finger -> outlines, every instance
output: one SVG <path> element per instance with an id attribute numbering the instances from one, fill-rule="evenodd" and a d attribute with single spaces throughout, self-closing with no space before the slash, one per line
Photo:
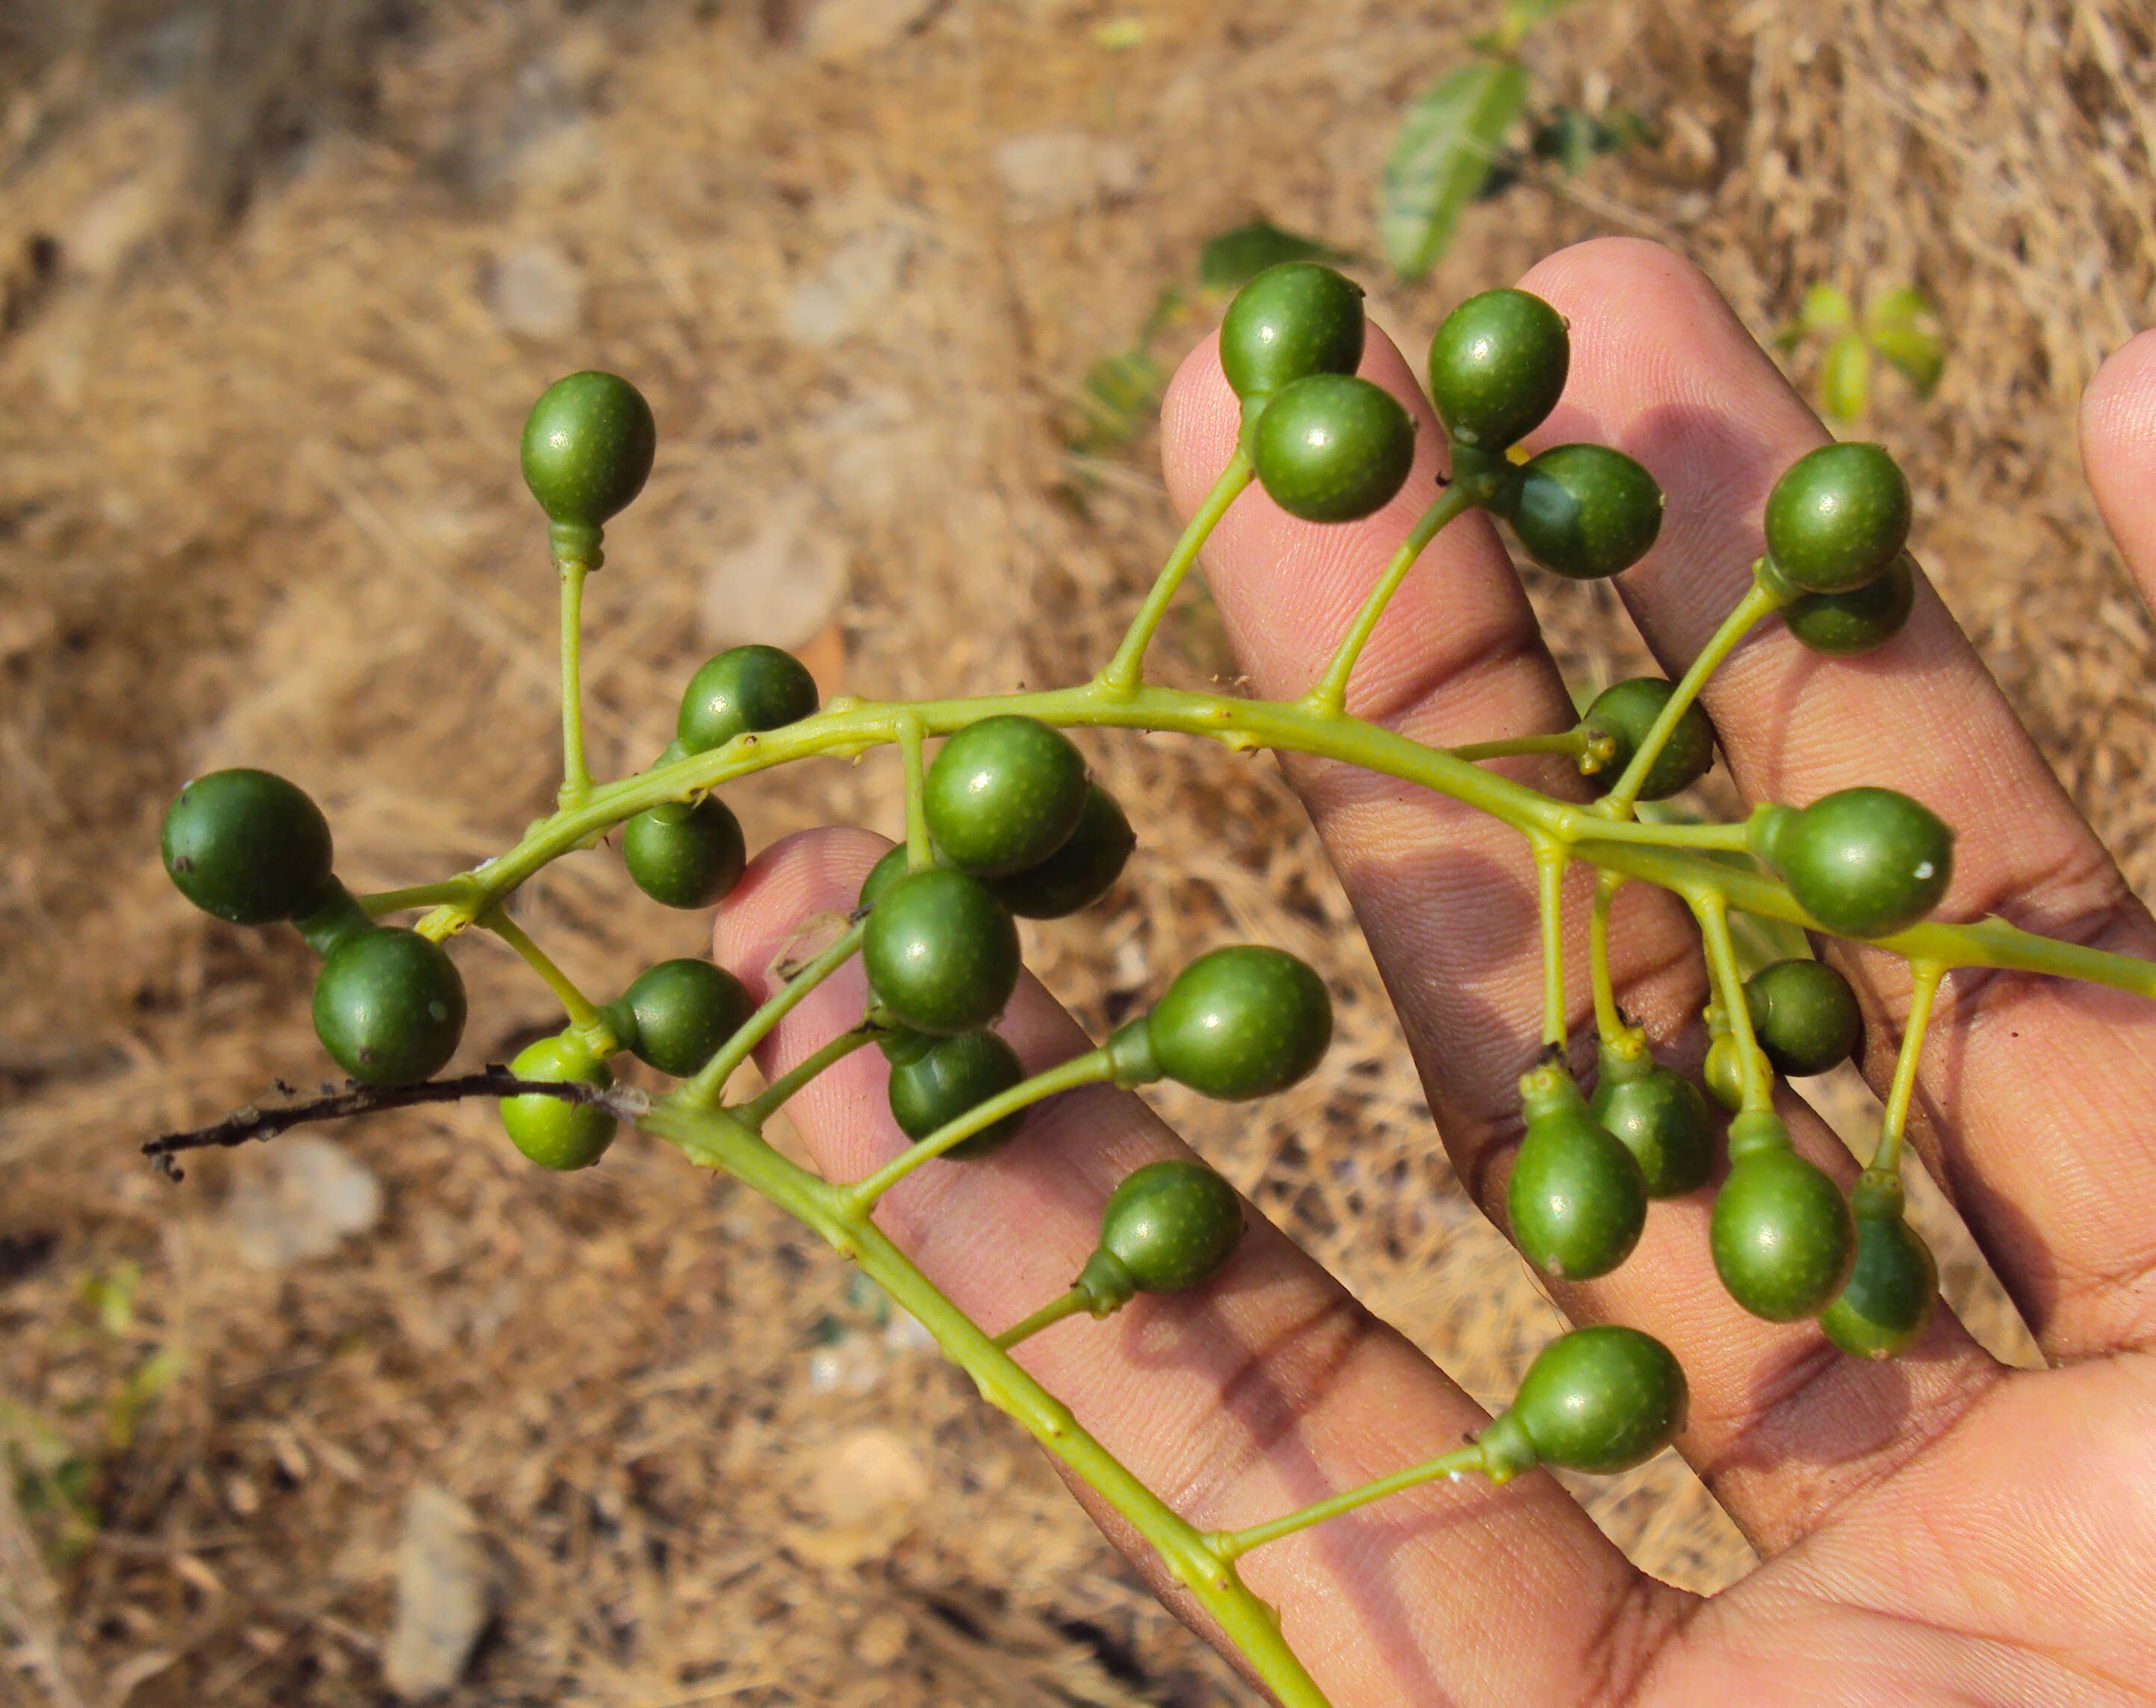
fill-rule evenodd
<path id="1" fill-rule="evenodd" d="M 1226 1272 L 1197 1294 L 1137 1300 L 1106 1324 L 1075 1318 L 1024 1344 L 1018 1356 L 1094 1436 L 1189 1520 L 1204 1529 L 1241 1528 L 1455 1447 L 1486 1415 L 1401 1338 L 1378 1323 L 1253 1211 L 1248 1235 Z M 1424 1491 L 1255 1551 L 1242 1564 L 1250 1587 L 1281 1610 L 1286 1637 L 1333 1699 L 1345 1704 L 1582 1700 L 1585 1677 L 1630 1678 L 1678 1617 L 1686 1598 L 1638 1577 L 1550 1479 L 1537 1476 L 1496 1492 L 1476 1486 Z M 986 1329 L 999 1330 L 1065 1289 L 1093 1247 L 1101 1208 L 1115 1183 L 1141 1164 L 1185 1151 L 1135 1095 L 1097 1087 L 1037 1108 L 1012 1145 L 985 1160 L 930 1163 L 882 1201 L 876 1220 L 947 1295 Z M 790 837 L 758 857 L 717 918 L 716 954 L 756 989 L 804 917 L 850 907 L 884 841 L 860 832 L 829 831 Z M 860 1178 L 904 1145 L 886 1109 L 880 1052 L 852 1055 L 788 1104 L 801 1139 L 828 1179 Z M 773 1074 L 860 1018 L 865 988 L 856 962 L 806 999 L 763 1046 L 762 1062 Z M 1075 1054 L 1086 1042 L 1076 1024 L 1029 979 L 1000 1026 L 1032 1070 Z M 1179 1611 L 1191 1613 L 1145 1546 L 1091 1500 L 1106 1529 Z"/>
<path id="2" fill-rule="evenodd" d="M 2079 419 L 2081 448 L 2087 478 L 2104 522 L 2152 612 L 2156 612 L 2156 332 L 2143 332 L 2107 358 L 2083 395 Z"/>
<path id="3" fill-rule="evenodd" d="M 2145 1342 L 2156 1332 L 2156 1148 L 2148 1142 L 2156 1096 L 2156 1005 L 2139 997 L 2056 980 L 1963 970 L 1948 978 L 1923 1060 L 1915 1137 L 2048 1354 L 2066 1358 Z M 1862 783 L 1898 788 L 1922 800 L 1957 830 L 1954 881 L 1938 917 L 1967 920 L 1994 913 L 2051 934 L 2146 959 L 2156 956 L 2156 929 L 2053 775 L 1949 614 L 1927 586 L 1903 633 L 1868 659 L 1840 662 L 1807 653 L 1779 623 L 1768 625 L 1711 683 L 1707 697 L 1739 785 L 1750 800 L 1804 802 Z M 1625 450 L 1653 470 L 1668 493 L 1665 523 L 1655 550 L 1620 586 L 1647 641 L 1671 672 L 1692 656 L 1748 582 L 1766 493 L 1780 470 L 1825 439 L 1817 424 L 1698 270 L 1656 244 L 1605 239 L 1550 257 L 1523 281 L 1571 316 L 1573 358 L 1564 404 L 1543 436 L 1597 439 Z M 1889 1077 L 1908 985 L 1900 960 L 1833 949 L 1866 995 L 1875 1085 Z"/>
<path id="4" fill-rule="evenodd" d="M 1495 820 L 1439 795 L 1353 768 L 1296 760 L 1288 766 L 1373 945 L 1460 1179 L 1502 1227 L 1505 1173 L 1519 1134 L 1517 1079 L 1539 1048 L 1543 975 L 1532 864 L 1522 837 Z M 1692 1423 L 1679 1445 L 1755 1544 L 1771 1552 L 1801 1535 L 1849 1489 L 1875 1480 L 1959 1412 L 1990 1367 L 1951 1323 L 1902 1371 L 1841 1360 L 1812 1325 L 1774 1329 L 1747 1315 L 1722 1289 L 1707 1252 L 1706 1195 L 1652 1206 L 1639 1250 L 1613 1275 L 1558 1292 L 1573 1317 L 1624 1320 L 1661 1337 L 1685 1365 L 1693 1386 Z M 1472 515 L 1442 532 L 1389 606 L 1357 672 L 1350 707 L 1426 743 L 1441 743 L 1564 728 L 1573 715 L 1511 563 L 1482 517 Z M 1256 492 L 1241 500 L 1211 538 L 1205 569 L 1225 627 L 1259 693 L 1291 698 L 1306 687 L 1431 489 L 1440 434 L 1402 358 L 1388 341 L 1373 336 L 1363 369 L 1419 414 L 1419 460 L 1401 499 L 1366 523 L 1325 528 L 1292 520 Z M 1668 896 L 1637 885 L 1620 894 L 1613 957 L 1623 1002 L 1657 1037 L 1688 1038 L 1695 1062 L 1705 982 L 1694 929 Z M 1235 444 L 1240 411 L 1209 344 L 1195 352 L 1172 382 L 1162 417 L 1168 481 L 1180 508 L 1191 509 Z M 1846 1173 L 1848 1155 L 1822 1124 L 1792 1104 L 1789 1118 L 1799 1149 Z M 1584 899 L 1576 885 L 1568 965 L 1584 967 Z M 1548 764 L 1535 780 L 1563 790 L 1566 772 Z M 1576 980 L 1573 1014 L 1588 1006 Z"/>

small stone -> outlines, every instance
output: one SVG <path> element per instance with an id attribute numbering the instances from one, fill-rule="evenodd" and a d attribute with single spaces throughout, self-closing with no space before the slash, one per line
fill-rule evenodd
<path id="1" fill-rule="evenodd" d="M 993 164 L 1019 218 L 1042 219 L 1078 213 L 1106 200 L 1128 198 L 1142 187 L 1144 174 L 1141 157 L 1128 142 L 1096 137 L 1082 131 L 1063 129 L 1027 133 L 1007 138 L 994 150 Z"/>
<path id="2" fill-rule="evenodd" d="M 573 332 L 583 320 L 585 283 L 582 269 L 558 244 L 539 239 L 499 257 L 487 273 L 485 288 L 488 305 L 499 322 L 509 332 L 538 339 L 556 339 Z"/>
<path id="3" fill-rule="evenodd" d="M 257 1268 L 275 1270 L 331 1253 L 346 1237 L 368 1232 L 379 1223 L 384 1207 L 382 1184 L 367 1165 L 330 1140 L 309 1134 L 280 1138 L 262 1153 L 259 1163 L 235 1186 L 225 1211 L 234 1250 L 243 1261 Z"/>
<path id="4" fill-rule="evenodd" d="M 888 306 L 914 247 L 914 232 L 905 222 L 886 219 L 844 239 L 827 258 L 821 270 L 796 286 L 783 306 L 783 321 L 788 337 L 810 348 L 828 348 L 842 342 Z"/>
<path id="5" fill-rule="evenodd" d="M 457 1685 L 490 1614 L 491 1569 L 472 1513 L 460 1502 L 438 1487 L 424 1484 L 413 1490 L 408 1503 L 404 1531 L 398 1550 L 396 1618 L 382 1655 L 383 1680 L 401 1700 L 421 1700 L 445 1692 Z"/>
<path id="6" fill-rule="evenodd" d="M 717 557 L 705 572 L 700 604 L 701 637 L 712 651 L 752 640 L 790 649 L 803 646 L 827 626 L 847 584 L 850 565 L 845 548 L 819 520 L 819 498 L 813 488 L 802 486 L 772 502 L 759 530 L 747 543 Z"/>
<path id="7" fill-rule="evenodd" d="M 815 1522 L 790 1528 L 788 1545 L 801 1557 L 829 1568 L 843 1570 L 886 1556 L 911 1528 L 932 1491 L 928 1472 L 908 1441 L 891 1430 L 869 1427 L 852 1432 L 834 1443 L 820 1461 L 801 1499 Z"/>

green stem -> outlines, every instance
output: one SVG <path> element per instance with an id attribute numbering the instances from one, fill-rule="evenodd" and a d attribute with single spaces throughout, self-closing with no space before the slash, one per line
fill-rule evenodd
<path id="1" fill-rule="evenodd" d="M 1275 1520 L 1240 1531 L 1209 1533 L 1204 1539 L 1207 1547 L 1223 1561 L 1233 1561 L 1252 1550 L 1394 1494 L 1441 1479 L 1487 1471 L 1486 1456 L 1481 1443 L 1472 1443 L 1442 1455 L 1317 1502 Z"/>
<path id="2" fill-rule="evenodd" d="M 1893 1079 L 1885 1104 L 1880 1141 L 1871 1165 L 1873 1171 L 1898 1175 L 1904 1131 L 1917 1076 L 1920 1057 L 1938 992 L 1946 969 L 1934 963 L 1919 959 L 1911 961 L 1912 994 Z"/>
<path id="3" fill-rule="evenodd" d="M 474 893 L 475 881 L 468 874 L 461 874 L 437 882 L 382 892 L 357 898 L 358 903 L 370 918 L 378 918 L 388 913 L 462 901 Z"/>
<path id="4" fill-rule="evenodd" d="M 932 848 L 926 819 L 922 752 L 924 733 L 920 718 L 904 715 L 900 718 L 898 742 L 901 751 L 903 774 L 906 841 L 909 871 L 920 871 L 932 863 Z"/>
<path id="5" fill-rule="evenodd" d="M 993 1337 L 993 1344 L 1001 1350 L 1008 1350 L 1048 1327 L 1090 1309 L 1090 1297 L 1084 1289 L 1075 1287 L 1011 1327 Z"/>
<path id="6" fill-rule="evenodd" d="M 768 1085 L 763 1092 L 732 1112 L 739 1121 L 752 1131 L 760 1133 L 767 1118 L 803 1087 L 832 1065 L 863 1047 L 878 1034 L 871 1028 L 859 1026 L 837 1036 Z"/>
<path id="7" fill-rule="evenodd" d="M 562 1003 L 570 1024 L 581 1028 L 603 1027 L 595 1006 L 585 998 L 572 980 L 498 905 L 490 909 L 476 922 L 501 939 L 539 975 Z"/>
<path id="8" fill-rule="evenodd" d="M 1532 845 L 1538 879 L 1538 903 L 1543 959 L 1543 1043 L 1562 1050 L 1568 1037 L 1563 940 L 1563 886 L 1570 857 L 1563 846 L 1537 837 Z"/>
<path id="9" fill-rule="evenodd" d="M 1455 758 L 1472 763 L 1502 758 L 1548 754 L 1576 759 L 1585 751 L 1589 738 L 1584 731 L 1575 728 L 1554 734 L 1525 736 L 1453 747 L 1447 750 Z"/>
<path id="10" fill-rule="evenodd" d="M 1338 716 L 1343 709 L 1349 677 L 1389 603 L 1424 548 L 1443 527 L 1472 507 L 1481 489 L 1476 483 L 1461 479 L 1449 485 L 1413 527 L 1364 602 L 1320 680 L 1306 695 L 1305 703 L 1317 714 Z"/>
<path id="11" fill-rule="evenodd" d="M 1112 1078 L 1114 1070 L 1109 1050 L 1101 1047 L 1034 1076 L 971 1109 L 914 1144 L 870 1176 L 842 1190 L 849 1214 L 864 1220 L 880 1198 L 915 1170 L 1011 1114 L 1062 1092 Z"/>
<path id="12" fill-rule="evenodd" d="M 1683 715 L 1696 700 L 1707 681 L 1756 624 L 1783 607 L 1787 596 L 1757 581 L 1732 610 L 1680 681 L 1615 785 L 1599 804 L 1602 810 L 1618 818 L 1628 817 L 1651 768 Z"/>
<path id="13" fill-rule="evenodd" d="M 719 1050 L 693 1079 L 685 1082 L 672 1096 L 686 1104 L 710 1108 L 716 1104 L 728 1078 L 779 1021 L 858 950 L 865 927 L 856 923 L 780 987 Z"/>
<path id="14" fill-rule="evenodd" d="M 1688 898 L 1702 933 L 1712 986 L 1738 1051 L 1743 1090 L 1742 1111 L 1772 1113 L 1772 1082 L 1749 1017 L 1741 974 L 1728 925 L 1725 899 L 1719 890 L 1705 889 Z"/>
<path id="15" fill-rule="evenodd" d="M 579 560 L 559 559 L 563 781 L 558 794 L 558 805 L 566 810 L 581 805 L 592 790 L 593 779 L 586 762 L 581 711 L 580 656 L 581 647 L 581 597 L 588 566 Z"/>
<path id="16" fill-rule="evenodd" d="M 1254 469 L 1247 453 L 1239 446 L 1183 531 L 1115 655 L 1096 678 L 1099 687 L 1112 695 L 1125 696 L 1137 689 L 1142 682 L 1145 653 L 1174 595 L 1214 527 L 1254 477 Z"/>
<path id="17" fill-rule="evenodd" d="M 1599 1037 L 1606 1043 L 1617 1038 L 1627 1029 L 1615 998 L 1609 952 L 1609 929 L 1612 903 L 1624 880 L 1605 871 L 1599 873 L 1589 918 L 1589 953 L 1590 976 Z"/>

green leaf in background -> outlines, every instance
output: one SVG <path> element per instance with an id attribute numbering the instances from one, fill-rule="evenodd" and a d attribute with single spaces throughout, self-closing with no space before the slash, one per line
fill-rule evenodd
<path id="1" fill-rule="evenodd" d="M 1945 345 L 1938 327 L 1938 313 L 1933 305 L 1913 286 L 1899 286 L 1879 295 L 1867 305 L 1864 328 L 1874 350 L 1907 379 L 1921 398 L 1928 396 L 1937 385 L 1945 359 Z"/>
<path id="2" fill-rule="evenodd" d="M 1526 35 L 1546 19 L 1576 3 L 1578 0 L 1507 0 L 1498 25 L 1486 39 L 1492 51 L 1507 54 L 1515 49 Z"/>
<path id="3" fill-rule="evenodd" d="M 1381 177 L 1377 215 L 1385 258 L 1402 280 L 1415 280 L 1425 276 L 1447 249 L 1460 209 L 1478 194 L 1507 131 L 1524 106 L 1528 85 L 1524 68 L 1511 59 L 1481 59 L 1453 71 L 1407 108 Z"/>
<path id="4" fill-rule="evenodd" d="M 1214 236 L 1201 250 L 1198 267 L 1198 282 L 1209 290 L 1233 292 L 1271 266 L 1295 261 L 1314 260 L 1337 266 L 1353 264 L 1357 258 L 1313 239 L 1284 229 L 1260 219 Z"/>
<path id="5" fill-rule="evenodd" d="M 1861 334 L 1851 330 L 1838 337 L 1826 351 L 1820 371 L 1820 392 L 1822 408 L 1829 419 L 1841 424 L 1860 420 L 1868 410 L 1872 357 L 1870 348 Z"/>

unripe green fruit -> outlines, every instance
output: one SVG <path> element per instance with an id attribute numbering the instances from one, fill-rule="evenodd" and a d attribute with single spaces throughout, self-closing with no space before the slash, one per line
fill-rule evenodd
<path id="1" fill-rule="evenodd" d="M 519 1151 L 541 1167 L 564 1172 L 594 1164 L 610 1145 L 616 1131 L 616 1119 L 601 1109 L 536 1093 L 503 1098 L 499 1107 L 503 1124 Z M 545 1083 L 577 1083 L 603 1089 L 613 1085 L 610 1069 L 577 1039 L 565 1036 L 542 1039 L 525 1048 L 511 1063 L 510 1072 L 519 1079 Z"/>
<path id="2" fill-rule="evenodd" d="M 1765 505 L 1764 527 L 1768 555 L 1775 569 L 1792 585 L 1811 593 L 1844 593 L 1861 585 L 1887 568 L 1906 543 L 1912 517 L 1912 496 L 1907 480 L 1887 452 L 1876 444 L 1851 443 L 1821 446 L 1796 460 L 1775 484 Z"/>
<path id="3" fill-rule="evenodd" d="M 978 877 L 952 867 L 932 867 L 905 874 L 880 894 L 865 925 L 862 949 L 863 964 L 875 996 L 900 1023 L 919 1032 L 945 1036 L 983 1027 L 1002 1012 L 1016 986 L 1021 964 L 1017 929 L 1010 914 Z"/>
<path id="4" fill-rule="evenodd" d="M 1865 787 L 1834 792 L 1800 810 L 1770 806 L 1755 814 L 1750 839 L 1753 850 L 1784 879 L 1799 903 L 1830 932 L 1855 938 L 1887 937 L 1927 917 L 1943 896 L 1952 876 L 1953 832 L 1933 814 L 1909 797 L 1889 790 Z"/>
<path id="5" fill-rule="evenodd" d="M 1088 786 L 1084 758 L 1065 735 L 1035 718 L 1000 714 L 981 719 L 953 734 L 939 750 L 923 781 L 923 809 L 935 847 L 958 867 L 980 877 L 997 877 L 1026 870 L 1054 855 L 1072 835 L 1085 811 Z"/>
<path id="6" fill-rule="evenodd" d="M 459 1044 L 467 1013 L 465 990 L 454 963 L 441 946 L 404 927 L 376 927 L 346 938 L 323 961 L 313 992 L 313 1021 L 324 1046 L 352 1078 L 370 1084 L 398 1085 L 427 1079 L 448 1062 Z"/>
<path id="7" fill-rule="evenodd" d="M 1137 841 L 1129 821 L 1113 796 L 1097 785 L 1089 785 L 1078 825 L 1060 847 L 1038 865 L 990 881 L 991 889 L 1018 917 L 1039 919 L 1060 918 L 1082 909 L 1105 894 L 1122 872 Z"/>
<path id="8" fill-rule="evenodd" d="M 166 814 L 160 838 L 164 867 L 174 884 L 195 907 L 233 923 L 254 925 L 294 918 L 321 903 L 331 882 L 332 850 L 331 827 L 307 794 L 282 777 L 259 769 L 234 769 L 212 773 L 186 783 Z"/>
<path id="9" fill-rule="evenodd" d="M 1916 566 L 1907 551 L 1898 553 L 1883 571 L 1859 587 L 1840 594 L 1806 594 L 1784 607 L 1782 615 L 1791 634 L 1809 650 L 1830 656 L 1857 657 L 1876 650 L 1901 631 L 1913 609 Z"/>
<path id="10" fill-rule="evenodd" d="M 734 647 L 710 659 L 696 671 L 684 692 L 677 716 L 677 738 L 686 753 L 705 752 L 721 747 L 741 734 L 782 728 L 814 713 L 819 697 L 813 677 L 794 656 L 774 646 L 752 645 Z"/>
<path id="11" fill-rule="evenodd" d="M 1440 415 L 1452 438 L 1493 453 L 1503 450 L 1546 419 L 1563 393 L 1568 369 L 1568 337 L 1564 320 L 1551 305 L 1526 291 L 1502 288 L 1469 297 L 1451 311 L 1434 337 L 1429 365 L 1431 394 Z"/>
<path id="12" fill-rule="evenodd" d="M 1848 1283 L 1838 1297 L 1820 1315 L 1820 1326 L 1835 1345 L 1851 1356 L 1881 1360 L 1900 1355 L 1917 1340 L 1928 1325 L 1938 1304 L 1937 1263 L 1926 1242 L 1899 1217 L 1857 1218 L 1856 1259 Z"/>
<path id="13" fill-rule="evenodd" d="M 1722 1033 L 1712 1038 L 1703 1062 L 1702 1077 L 1707 1089 L 1717 1103 L 1733 1114 L 1743 1107 L 1744 1086 L 1742 1048 L 1734 1034 Z M 1771 1066 L 1763 1052 L 1757 1052 L 1763 1074 L 1771 1074 Z"/>
<path id="14" fill-rule="evenodd" d="M 1306 260 L 1274 266 L 1250 280 L 1231 301 L 1222 322 L 1219 347 L 1223 371 L 1239 399 L 1269 396 L 1294 382 L 1317 373 L 1353 374 L 1359 363 L 1366 336 L 1363 290 L 1332 269 Z"/>
<path id="15" fill-rule="evenodd" d="M 1614 750 L 1609 759 L 1589 774 L 1590 785 L 1599 794 L 1607 793 L 1621 778 L 1675 691 L 1673 684 L 1658 677 L 1640 677 L 1614 682 L 1594 699 L 1578 727 L 1584 733 L 1608 737 Z M 1655 801 L 1677 794 L 1704 776 L 1713 765 L 1717 733 L 1706 710 L 1695 700 L 1683 713 L 1647 773 L 1638 798 Z"/>
<path id="16" fill-rule="evenodd" d="M 1015 1050 L 998 1035 L 983 1029 L 928 1041 L 925 1048 L 902 1063 L 894 1063 L 889 1078 L 888 1102 L 894 1119 L 910 1139 L 921 1140 L 992 1098 L 1010 1090 L 1027 1077 Z M 942 1154 L 958 1159 L 978 1158 L 994 1152 L 1015 1135 L 1024 1122 L 1025 1109 L 1013 1111 Z"/>
<path id="17" fill-rule="evenodd" d="M 1357 377 L 1320 373 L 1296 382 L 1271 397 L 1259 419 L 1251 450 L 1257 475 L 1267 494 L 1285 511 L 1304 520 L 1324 522 L 1353 521 L 1375 513 L 1400 491 L 1414 459 L 1414 426 L 1405 409 L 1383 388 Z"/>
<path id="18" fill-rule="evenodd" d="M 647 896 L 669 907 L 690 910 L 712 906 L 730 893 L 745 871 L 747 853 L 742 827 L 732 812 L 714 795 L 692 805 L 670 801 L 631 817 L 622 828 L 622 855 L 630 877 Z"/>
<path id="19" fill-rule="evenodd" d="M 745 1024 L 757 1006 L 746 987 L 730 972 L 703 959 L 678 958 L 659 963 L 639 975 L 618 1001 L 629 1016 L 634 1037 L 622 1041 L 639 1058 L 659 1071 L 677 1078 L 692 1077 Z"/>
<path id="20" fill-rule="evenodd" d="M 1794 959 L 1774 963 L 1754 974 L 1744 985 L 1746 1003 L 1756 1040 L 1775 1071 L 1786 1077 L 1804 1077 L 1825 1073 L 1853 1055 L 1861 1038 L 1862 1011 L 1849 981 L 1835 969 L 1816 959 Z"/>
<path id="21" fill-rule="evenodd" d="M 1568 1073 L 1548 1064 L 1529 1073 L 1522 1083 L 1527 1129 L 1507 1185 L 1507 1207 L 1513 1240 L 1533 1266 L 1555 1278 L 1582 1280 L 1607 1273 L 1622 1263 L 1635 1245 L 1644 1226 L 1646 1197 L 1642 1173 L 1630 1150 L 1594 1120 Z"/>
<path id="22" fill-rule="evenodd" d="M 1241 1201 L 1224 1179 L 1203 1163 L 1178 1158 L 1142 1166 L 1117 1186 L 1103 1212 L 1098 1251 L 1118 1263 L 1138 1292 L 1171 1294 L 1192 1290 L 1214 1278 L 1233 1255 L 1245 1232 Z"/>
<path id="23" fill-rule="evenodd" d="M 655 424 L 649 404 L 629 382 L 608 373 L 586 370 L 559 379 L 542 394 L 526 419 L 521 447 L 522 469 L 527 485 L 552 522 L 578 528 L 597 529 L 629 503 L 641 491 L 651 469 L 655 449 Z"/>
<path id="24" fill-rule="evenodd" d="M 1689 1387 L 1681 1366 L 1665 1345 L 1650 1335 L 1624 1325 L 1605 1325 L 1573 1330 L 1555 1340 L 1537 1356 L 1523 1378 L 1508 1413 L 1525 1432 L 1541 1464 L 1594 1474 L 1611 1474 L 1640 1464 L 1669 1444 L 1686 1425 Z"/>
<path id="25" fill-rule="evenodd" d="M 1147 1035 L 1160 1073 L 1215 1098 L 1242 1100 L 1272 1094 L 1304 1078 L 1322 1058 L 1332 1038 L 1331 1004 L 1322 979 L 1305 963 L 1277 948 L 1240 944 L 1211 951 L 1185 966 L 1146 1019 Z"/>
<path id="26" fill-rule="evenodd" d="M 1599 1081 L 1589 1108 L 1595 1120 L 1630 1151 L 1639 1167 L 1647 1197 L 1659 1199 L 1684 1196 L 1704 1184 L 1712 1168 L 1713 1127 L 1706 1100 L 1698 1087 L 1673 1071 L 1656 1063 L 1641 1044 L 1635 1054 L 1604 1043 L 1601 1050 Z"/>
<path id="27" fill-rule="evenodd" d="M 1491 506 L 1506 516 L 1525 551 L 1539 564 L 1574 580 L 1602 579 L 1629 568 L 1643 558 L 1658 535 L 1665 503 L 1660 486 L 1641 465 L 1622 453 L 1595 444 L 1554 446 L 1530 460 Z"/>
<path id="28" fill-rule="evenodd" d="M 864 880 L 858 894 L 856 908 L 862 910 L 871 908 L 884 893 L 910 870 L 909 851 L 906 844 L 901 841 L 886 851 L 877 861 Z"/>
<path id="29" fill-rule="evenodd" d="M 1717 1272 L 1731 1296 L 1747 1311 L 1768 1321 L 1790 1322 L 1818 1314 L 1841 1289 L 1850 1275 L 1855 1252 L 1855 1230 L 1848 1204 L 1834 1182 L 1813 1164 L 1784 1147 L 1753 1149 L 1738 1156 L 1715 1201 L 1710 1227 L 1710 1248 Z"/>

